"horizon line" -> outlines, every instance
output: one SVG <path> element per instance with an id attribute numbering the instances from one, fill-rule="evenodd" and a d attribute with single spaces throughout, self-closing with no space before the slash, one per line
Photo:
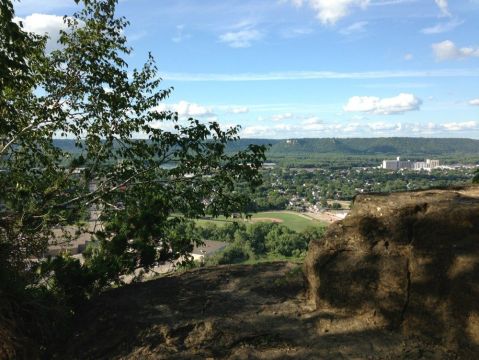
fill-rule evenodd
<path id="1" fill-rule="evenodd" d="M 311 140 L 332 139 L 365 139 L 363 140 L 372 139 L 419 139 L 442 140 L 468 140 L 479 141 L 479 138 L 465 137 L 450 137 L 418 136 L 371 136 L 367 137 L 359 136 L 330 136 L 326 137 L 283 137 L 279 138 L 257 137 L 241 137 L 237 140 Z M 71 138 L 63 138 L 53 138 L 53 140 L 74 141 L 77 139 Z M 150 140 L 147 138 L 137 137 L 139 138 L 134 138 L 134 140 Z M 232 140 L 232 142 L 236 141 L 236 140 Z"/>

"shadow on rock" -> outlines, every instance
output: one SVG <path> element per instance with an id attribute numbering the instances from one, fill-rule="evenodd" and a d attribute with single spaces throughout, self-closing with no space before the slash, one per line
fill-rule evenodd
<path id="1" fill-rule="evenodd" d="M 400 330 L 405 336 L 420 336 L 442 344 L 453 350 L 466 349 L 472 354 L 479 354 L 479 187 L 450 190 L 435 190 L 384 195 L 361 195 L 356 198 L 351 214 L 344 220 L 332 225 L 321 242 L 312 242 L 305 262 L 305 274 L 307 279 L 309 299 L 319 308 L 335 308 L 358 314 L 366 314 L 364 328 L 369 328 L 373 325 L 393 330 Z"/>

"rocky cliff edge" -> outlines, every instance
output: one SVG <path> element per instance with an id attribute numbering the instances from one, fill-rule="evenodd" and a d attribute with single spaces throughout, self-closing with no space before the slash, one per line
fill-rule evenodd
<path id="1" fill-rule="evenodd" d="M 356 326 L 364 328 L 389 329 L 410 337 L 415 336 L 428 339 L 451 350 L 468 349 L 471 354 L 479 355 L 479 187 L 462 188 L 376 195 L 358 195 L 351 212 L 345 220 L 334 224 L 329 228 L 325 238 L 320 241 L 313 241 L 310 245 L 304 267 L 308 288 L 308 298 L 317 309 L 334 309 L 362 319 Z"/>

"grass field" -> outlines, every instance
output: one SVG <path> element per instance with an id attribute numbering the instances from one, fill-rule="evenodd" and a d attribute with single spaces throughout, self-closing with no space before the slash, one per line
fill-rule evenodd
<path id="1" fill-rule="evenodd" d="M 204 219 L 196 220 L 198 225 L 212 223 L 218 226 L 222 226 L 227 223 L 235 221 L 242 222 L 249 224 L 259 222 L 273 222 L 282 224 L 297 232 L 301 232 L 310 227 L 317 227 L 324 226 L 325 223 L 302 214 L 286 211 L 277 211 L 275 212 L 261 212 L 253 214 L 251 220 L 247 221 L 240 219 L 231 219 L 223 217 L 219 217 L 216 219 Z"/>
<path id="2" fill-rule="evenodd" d="M 252 215 L 252 221 L 263 221 L 261 220 L 279 222 L 284 225 L 295 231 L 299 232 L 303 231 L 309 227 L 317 227 L 322 226 L 325 224 L 317 220 L 311 218 L 299 213 L 289 212 L 263 212 L 257 213 Z"/>

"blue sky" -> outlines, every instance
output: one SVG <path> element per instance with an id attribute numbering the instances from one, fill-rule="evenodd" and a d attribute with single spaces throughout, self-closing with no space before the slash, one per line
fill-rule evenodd
<path id="1" fill-rule="evenodd" d="M 165 87 L 174 86 L 176 90 L 160 109 L 173 109 L 184 117 L 192 116 L 207 121 L 217 121 L 226 126 L 238 124 L 242 126 L 242 136 L 267 138 L 413 136 L 479 138 L 479 0 L 120 0 L 117 14 L 126 16 L 132 23 L 126 33 L 135 52 L 128 60 L 131 65 L 140 67 L 150 50 L 158 63 Z M 63 26 L 59 16 L 72 13 L 75 9 L 70 0 L 24 0 L 16 4 L 16 15 L 22 19 L 26 30 L 51 33 L 53 48 L 56 31 Z"/>

